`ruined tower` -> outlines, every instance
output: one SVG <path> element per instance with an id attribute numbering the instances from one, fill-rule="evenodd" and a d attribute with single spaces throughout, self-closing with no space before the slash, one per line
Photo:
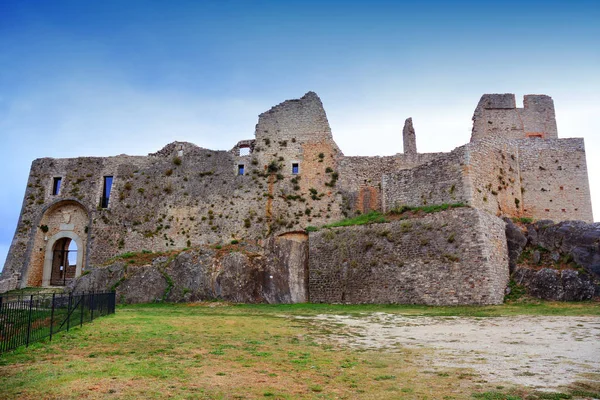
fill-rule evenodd
<path id="1" fill-rule="evenodd" d="M 416 136 L 412 121 L 412 118 L 406 118 L 403 130 L 403 150 L 405 155 L 410 156 L 417 154 L 416 145 Z"/>

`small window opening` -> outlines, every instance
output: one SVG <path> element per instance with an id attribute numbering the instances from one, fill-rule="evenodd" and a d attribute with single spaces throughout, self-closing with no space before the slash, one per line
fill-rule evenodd
<path id="1" fill-rule="evenodd" d="M 544 138 L 544 133 L 542 132 L 528 132 L 527 134 L 526 132 L 526 137 L 531 138 Z"/>
<path id="2" fill-rule="evenodd" d="M 101 200 L 101 207 L 104 208 L 108 208 L 109 201 L 112 185 L 113 180 L 113 176 L 105 176 L 104 179 L 103 192 Z"/>
<path id="3" fill-rule="evenodd" d="M 292 174 L 299 174 L 299 164 L 297 163 L 293 163 L 292 166 Z"/>
<path id="4" fill-rule="evenodd" d="M 240 147 L 239 150 L 239 155 L 242 156 L 246 156 L 250 154 L 250 147 Z"/>
<path id="5" fill-rule="evenodd" d="M 244 175 L 244 166 L 243 164 L 239 164 L 238 167 L 238 175 Z"/>
<path id="6" fill-rule="evenodd" d="M 59 194 L 61 185 L 62 179 L 61 177 L 55 177 L 53 181 L 53 186 L 52 193 L 53 195 L 57 195 Z"/>

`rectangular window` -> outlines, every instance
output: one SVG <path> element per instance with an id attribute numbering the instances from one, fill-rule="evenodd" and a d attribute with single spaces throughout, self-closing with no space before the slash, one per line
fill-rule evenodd
<path id="1" fill-rule="evenodd" d="M 54 177 L 53 182 L 52 196 L 53 195 L 58 195 L 60 191 L 61 184 L 62 178 L 60 177 Z"/>
<path id="2" fill-rule="evenodd" d="M 242 164 L 238 165 L 238 175 L 244 175 L 244 166 L 245 165 Z"/>
<path id="3" fill-rule="evenodd" d="M 299 174 L 299 164 L 297 163 L 293 163 L 292 166 L 292 174 Z"/>
<path id="4" fill-rule="evenodd" d="M 527 132 L 526 135 L 526 137 L 531 138 L 544 138 L 544 136 L 545 136 L 543 132 Z"/>
<path id="5" fill-rule="evenodd" d="M 105 176 L 104 179 L 103 191 L 101 201 L 101 207 L 104 208 L 108 208 L 109 201 L 111 190 L 113 180 L 113 176 Z"/>

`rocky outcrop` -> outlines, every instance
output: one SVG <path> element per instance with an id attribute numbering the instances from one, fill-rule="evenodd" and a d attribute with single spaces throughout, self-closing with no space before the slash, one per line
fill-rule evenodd
<path id="1" fill-rule="evenodd" d="M 506 221 L 506 226 L 505 230 L 508 250 L 510 272 L 513 273 L 516 268 L 518 259 L 520 255 L 525 247 L 527 243 L 527 238 L 520 228 L 513 223 L 509 218 L 504 218 L 505 223 Z"/>
<path id="2" fill-rule="evenodd" d="M 539 270 L 517 267 L 512 276 L 515 283 L 526 288 L 527 292 L 532 296 L 546 300 L 559 301 L 579 301 L 591 299 L 594 295 L 596 287 L 589 275 L 575 270 L 558 270 L 547 268 L 543 268 Z"/>
<path id="3" fill-rule="evenodd" d="M 521 228 L 517 226 L 510 220 L 506 220 L 506 234 L 512 277 L 515 283 L 524 287 L 529 295 L 546 300 L 563 301 L 575 301 L 588 300 L 600 293 L 600 223 L 587 223 L 580 221 L 564 221 L 556 224 L 549 220 L 541 220 Z"/>
<path id="4" fill-rule="evenodd" d="M 555 224 L 551 221 L 543 220 L 527 226 L 527 232 L 529 244 L 533 246 L 540 246 L 548 250 L 555 255 L 570 255 L 575 262 L 597 278 L 600 278 L 600 223 L 587 223 L 580 221 L 565 221 Z"/>
<path id="5" fill-rule="evenodd" d="M 282 246 L 286 249 L 294 244 L 288 240 L 280 241 L 272 238 L 266 245 L 267 251 L 259 247 L 242 244 L 224 246 L 220 248 L 203 247 L 185 251 L 172 258 L 164 256 L 155 258 L 150 265 L 133 266 L 122 261 L 106 266 L 94 268 L 71 284 L 69 291 L 78 292 L 116 290 L 118 301 L 126 303 L 137 303 L 162 301 L 177 302 L 187 302 L 207 300 L 223 300 L 242 303 L 286 303 L 304 301 L 305 293 L 298 293 L 297 287 L 305 285 L 305 280 L 298 281 L 298 275 L 302 276 L 306 273 L 302 269 L 307 261 L 306 243 L 298 242 L 296 252 L 284 252 L 289 253 L 287 258 L 280 257 L 277 249 Z"/>

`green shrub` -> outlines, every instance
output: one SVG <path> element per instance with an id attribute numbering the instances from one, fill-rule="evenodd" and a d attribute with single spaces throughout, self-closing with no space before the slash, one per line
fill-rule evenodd
<path id="1" fill-rule="evenodd" d="M 515 222 L 519 222 L 525 224 L 529 224 L 533 222 L 533 220 L 532 218 L 524 217 L 520 217 L 518 218 L 512 218 L 512 221 Z"/>
<path id="2" fill-rule="evenodd" d="M 279 166 L 276 161 L 275 162 L 274 160 L 270 162 L 268 166 L 268 172 L 271 173 L 275 173 L 279 171 Z"/>
<path id="3" fill-rule="evenodd" d="M 504 301 L 507 302 L 519 300 L 521 298 L 526 294 L 526 290 L 523 286 L 519 285 L 513 280 L 511 279 L 509 282 L 508 287 L 511 291 L 504 297 Z"/>

